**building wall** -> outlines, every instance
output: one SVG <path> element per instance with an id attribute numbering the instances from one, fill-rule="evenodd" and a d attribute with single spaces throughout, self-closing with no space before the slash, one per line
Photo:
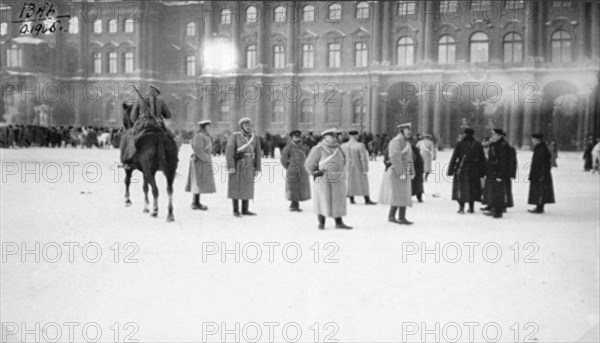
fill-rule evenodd
<path id="1" fill-rule="evenodd" d="M 589 1 L 573 1 L 564 7 L 555 7 L 551 1 L 526 0 L 520 9 L 508 9 L 506 1 L 493 1 L 484 6 L 488 10 L 478 11 L 473 1 L 459 1 L 457 12 L 441 12 L 441 1 L 416 2 L 414 14 L 398 15 L 398 1 L 368 2 L 369 18 L 356 19 L 356 1 L 337 2 L 341 7 L 341 20 L 328 19 L 330 1 L 232 2 L 149 1 L 132 3 L 122 2 L 72 3 L 69 7 L 59 7 L 59 12 L 79 17 L 79 33 L 57 32 L 53 34 L 23 35 L 18 32 L 23 23 L 10 23 L 18 19 L 4 14 L 14 10 L 3 8 L 2 21 L 8 24 L 7 33 L 1 37 L 3 100 L 3 111 L 23 113 L 19 121 L 27 122 L 34 104 L 46 102 L 60 110 L 59 124 L 120 126 L 120 101 L 135 101 L 134 85 L 143 90 L 150 83 L 158 85 L 176 117 L 171 123 L 174 128 L 191 128 L 202 118 L 212 119 L 217 132 L 237 129 L 237 121 L 243 116 L 251 116 L 258 132 L 284 133 L 295 128 L 317 131 L 334 126 L 345 130 L 355 128 L 380 133 L 393 133 L 398 122 L 412 121 L 418 132 L 434 134 L 448 145 L 455 141 L 464 118 L 479 127 L 481 136 L 491 126 L 504 126 L 514 144 L 527 146 L 532 132 L 541 130 L 553 136 L 559 128 L 545 123 L 555 116 L 570 116 L 576 119 L 575 132 L 567 132 L 565 143 L 581 146 L 586 135 L 599 135 L 597 102 L 599 61 L 600 3 Z M 553 86 L 575 94 L 578 100 L 576 113 L 565 114 L 565 109 L 548 114 L 554 100 L 548 98 Z M 465 83 L 479 92 L 483 89 L 502 89 L 503 100 L 490 99 L 484 106 L 472 105 L 487 96 L 478 93 L 452 101 L 441 92 L 465 88 Z M 571 62 L 552 61 L 551 34 L 562 29 L 570 35 Z M 477 32 L 484 32 L 489 38 L 489 60 L 483 63 L 474 63 L 469 59 L 470 39 Z M 503 38 L 512 31 L 522 38 L 522 61 L 508 64 L 504 59 Z M 445 34 L 455 39 L 456 61 L 453 65 L 439 65 L 437 40 Z M 410 37 L 414 43 L 414 63 L 408 66 L 398 65 L 397 41 L 402 37 Z M 333 69 L 326 64 L 329 43 L 341 43 L 341 66 Z M 15 44 L 23 50 L 22 67 L 7 67 L 7 50 Z M 365 42 L 368 48 L 368 65 L 355 67 L 354 44 Z M 314 68 L 301 68 L 302 44 L 314 44 Z M 233 54 L 235 64 L 226 70 L 212 68 L 204 58 L 225 58 Z M 273 63 L 273 45 L 282 45 L 286 52 L 285 68 L 275 69 Z M 50 81 L 59 84 L 64 95 L 52 103 L 43 93 Z M 245 50 L 251 44 L 257 44 L 257 65 L 251 69 L 246 65 Z M 314 103 L 312 122 L 301 123 L 303 101 Z M 40 98 L 21 96 L 28 83 L 40 83 Z M 134 72 L 125 74 L 123 56 L 125 52 L 134 52 Z M 107 72 L 109 52 L 118 53 L 118 70 L 114 75 Z M 315 19 L 309 23 L 299 18 L 306 5 L 315 6 Z M 93 73 L 93 53 L 102 53 L 103 72 Z M 249 6 L 257 7 L 259 20 L 253 23 L 244 20 Z M 353 121 L 355 105 L 362 101 L 366 113 L 361 121 Z M 276 23 L 274 13 L 277 6 L 284 6 L 287 16 L 285 21 Z M 136 20 L 133 33 L 124 33 L 123 21 L 128 18 Z M 192 76 L 186 73 L 187 56 L 195 56 L 195 70 Z M 233 13 L 231 23 L 221 23 L 221 10 L 227 8 Z M 103 19 L 103 33 L 93 33 L 93 18 Z M 108 33 L 109 19 L 118 20 L 118 33 Z M 233 46 L 233 52 L 218 49 L 217 40 Z M 186 24 L 195 22 L 195 35 L 186 35 Z M 18 42 L 22 36 L 36 38 L 36 43 Z M 437 96 L 422 96 L 428 89 L 436 89 Z M 406 107 L 398 104 L 410 98 Z M 66 96 L 73 88 L 75 96 Z M 302 97 L 289 95 L 299 91 Z"/>

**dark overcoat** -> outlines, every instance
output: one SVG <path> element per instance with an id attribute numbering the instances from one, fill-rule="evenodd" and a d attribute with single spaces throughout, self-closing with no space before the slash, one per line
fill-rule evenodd
<path id="1" fill-rule="evenodd" d="M 508 145 L 505 140 L 502 138 L 497 141 L 489 144 L 488 157 L 486 168 L 485 200 L 487 205 L 499 211 L 504 211 L 506 208 L 506 189 L 505 180 L 510 177 L 510 152 Z"/>
<path id="2" fill-rule="evenodd" d="M 245 135 L 241 132 L 235 132 L 229 136 L 225 153 L 228 172 L 228 198 L 235 199 L 249 200 L 254 198 L 255 172 L 261 172 L 261 162 L 262 154 L 259 137 L 253 134 L 249 135 Z"/>
<path id="3" fill-rule="evenodd" d="M 551 166 L 552 155 L 545 142 L 541 142 L 534 147 L 529 177 L 530 185 L 529 190 L 528 203 L 533 205 L 553 203 L 555 202 L 552 177 L 551 172 L 552 164 Z"/>
<path id="4" fill-rule="evenodd" d="M 447 173 L 450 176 L 454 176 L 452 190 L 452 199 L 461 202 L 470 202 L 481 201 L 482 192 L 480 179 L 485 176 L 486 168 L 486 160 L 482 144 L 472 137 L 466 136 L 456 146 L 450 161 Z"/>
<path id="5" fill-rule="evenodd" d="M 425 165 L 424 160 L 421 154 L 421 150 L 416 145 L 412 145 L 412 149 L 414 162 L 414 170 L 415 174 L 414 177 L 411 181 L 411 185 L 412 195 L 419 195 L 424 193 L 424 177 L 423 177 Z"/>
<path id="6" fill-rule="evenodd" d="M 506 207 L 510 208 L 514 206 L 512 187 L 513 179 L 516 179 L 517 175 L 518 163 L 516 149 L 512 146 L 507 144 L 508 151 L 507 151 L 509 158 L 509 169 L 510 177 L 505 179 L 506 199 Z"/>
<path id="7" fill-rule="evenodd" d="M 309 150 L 308 146 L 301 143 L 298 144 L 291 141 L 284 147 L 281 153 L 281 158 L 280 158 L 283 168 L 286 169 L 286 199 L 290 201 L 304 201 L 311 198 L 310 179 L 309 175 L 304 166 Z"/>

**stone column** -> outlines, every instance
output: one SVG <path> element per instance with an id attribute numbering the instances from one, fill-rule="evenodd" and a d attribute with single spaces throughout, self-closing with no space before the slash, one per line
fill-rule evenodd
<path id="1" fill-rule="evenodd" d="M 297 69 L 297 41 L 296 37 L 298 18 L 298 10 L 294 3 L 289 3 L 287 9 L 287 46 L 286 57 L 287 67 L 292 74 L 290 81 L 291 84 L 296 85 L 297 83 L 296 75 Z M 298 86 L 293 86 L 281 91 L 285 91 L 289 94 L 285 94 L 282 98 L 285 103 L 285 134 L 298 127 L 297 109 L 298 105 L 294 91 L 301 88 Z"/>
<path id="2" fill-rule="evenodd" d="M 381 112 L 380 113 L 381 122 L 380 124 L 382 128 L 382 133 L 394 134 L 396 130 L 393 130 L 390 128 L 388 123 L 389 121 L 387 117 L 387 105 L 389 93 L 383 92 L 378 94 L 379 96 L 380 105 L 379 108 Z"/>
<path id="3" fill-rule="evenodd" d="M 522 148 L 529 148 L 530 146 L 531 127 L 532 115 L 534 104 L 526 100 L 523 105 L 523 119 L 522 144 Z"/>
<path id="4" fill-rule="evenodd" d="M 441 99 L 435 99 L 434 104 L 433 130 L 433 134 L 436 138 L 436 139 L 440 137 L 441 131 L 442 110 L 444 106 L 443 102 L 443 98 Z"/>
<path id="5" fill-rule="evenodd" d="M 423 28 L 423 38 L 422 43 L 423 51 L 422 62 L 427 63 L 433 63 L 433 27 L 436 13 L 435 10 L 436 5 L 436 1 L 425 1 L 422 6 L 425 9 L 424 18 L 422 18 Z"/>
<path id="6" fill-rule="evenodd" d="M 444 115 L 444 134 L 443 143 L 444 141 L 446 147 L 452 147 L 454 142 L 453 141 L 451 135 L 452 113 L 452 102 L 445 100 L 444 101 L 443 105 Z"/>
<path id="7" fill-rule="evenodd" d="M 537 1 L 533 0 L 526 0 L 525 5 L 525 16 L 526 20 L 525 27 L 525 39 L 524 43 L 525 47 L 525 61 L 532 62 L 537 54 L 537 48 L 536 41 L 535 28 L 536 24 L 540 17 L 538 3 Z M 538 17 L 538 20 L 534 19 Z"/>
<path id="8" fill-rule="evenodd" d="M 508 137 L 509 144 L 514 146 L 517 142 L 517 138 L 519 123 L 520 122 L 519 117 L 519 110 L 520 104 L 519 102 L 511 101 L 510 104 L 510 119 Z"/>
<path id="9" fill-rule="evenodd" d="M 591 5 L 591 28 L 590 32 L 591 36 L 591 54 L 592 58 L 596 58 L 596 59 L 600 58 L 600 3 L 594 1 Z"/>
<path id="10" fill-rule="evenodd" d="M 547 0 L 538 0 L 537 3 L 537 30 L 536 34 L 537 46 L 537 56 L 539 60 L 544 61 L 546 60 L 546 29 L 545 25 L 547 18 Z"/>
<path id="11" fill-rule="evenodd" d="M 270 41 L 269 32 L 270 31 L 269 26 L 271 19 L 270 13 L 269 9 L 270 7 L 267 2 L 262 2 L 260 9 L 261 13 L 260 20 L 258 20 L 257 47 L 257 63 L 259 67 L 263 70 L 269 65 L 268 56 L 268 46 Z M 292 37 L 288 37 L 288 39 L 292 39 Z"/>
<path id="12" fill-rule="evenodd" d="M 586 10 L 587 4 L 583 1 L 576 1 L 572 4 L 578 6 L 578 16 L 577 20 L 579 24 L 576 31 L 576 43 L 577 47 L 575 50 L 576 57 L 575 60 L 581 61 L 585 59 L 586 55 L 586 48 L 585 43 L 586 31 L 588 27 L 586 17 Z"/>
<path id="13" fill-rule="evenodd" d="M 383 1 L 378 1 L 373 3 L 372 7 L 373 11 L 373 15 L 371 19 L 372 26 L 373 42 L 372 46 L 373 62 L 376 63 L 380 63 L 382 55 L 381 53 L 382 31 L 382 24 L 383 18 L 382 13 Z"/>
<path id="14" fill-rule="evenodd" d="M 510 103 L 505 103 L 503 106 L 503 130 L 508 133 L 509 127 L 510 107 L 511 106 Z"/>
<path id="15" fill-rule="evenodd" d="M 392 36 L 392 4 L 390 1 L 386 1 L 383 3 L 384 9 L 383 17 L 382 40 L 382 64 L 391 65 L 391 50 L 392 44 L 391 40 Z"/>
<path id="16" fill-rule="evenodd" d="M 289 69 L 290 67 L 293 74 L 296 70 L 296 61 L 297 55 L 296 50 L 297 39 L 296 35 L 298 19 L 298 14 L 297 7 L 293 3 L 289 3 L 287 9 L 287 41 L 286 62 Z"/>

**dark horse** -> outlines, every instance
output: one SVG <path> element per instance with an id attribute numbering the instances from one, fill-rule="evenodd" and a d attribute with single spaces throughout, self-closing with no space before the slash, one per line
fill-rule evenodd
<path id="1" fill-rule="evenodd" d="M 142 172 L 144 180 L 143 187 L 145 199 L 144 212 L 149 213 L 148 185 L 152 186 L 152 192 L 154 200 L 151 216 L 156 217 L 158 213 L 158 197 L 159 193 L 155 179 L 155 174 L 159 169 L 164 173 L 167 183 L 168 205 L 168 210 L 167 221 L 174 221 L 172 199 L 174 178 L 175 178 L 178 161 L 178 150 L 174 141 L 164 133 L 158 132 L 152 132 L 142 136 L 136 143 L 136 151 L 131 161 L 131 168 L 125 169 L 125 184 L 126 188 L 125 195 L 125 205 L 129 207 L 132 203 L 130 199 L 129 187 L 131 182 L 132 172 L 136 169 Z M 123 103 L 123 123 L 125 129 L 129 129 L 134 126 L 129 116 L 134 105 Z"/>

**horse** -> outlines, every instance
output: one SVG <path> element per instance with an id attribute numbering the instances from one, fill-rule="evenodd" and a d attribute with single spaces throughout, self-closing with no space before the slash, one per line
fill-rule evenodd
<path id="1" fill-rule="evenodd" d="M 126 188 L 125 195 L 125 206 L 128 207 L 132 205 L 130 198 L 129 188 L 133 171 L 136 169 L 142 172 L 144 180 L 143 187 L 145 202 L 143 213 L 149 213 L 148 185 L 152 186 L 152 194 L 154 199 L 152 212 L 149 214 L 153 217 L 157 217 L 158 211 L 158 197 L 159 193 L 155 178 L 155 174 L 158 170 L 162 171 L 166 178 L 167 183 L 168 207 L 167 222 L 174 221 L 172 194 L 173 196 L 173 184 L 176 173 L 178 161 L 178 150 L 176 144 L 166 133 L 156 132 L 152 132 L 142 136 L 136 143 L 136 151 L 131 160 L 131 168 L 125 169 L 125 184 Z M 122 104 L 124 129 L 131 129 L 134 123 L 130 120 L 130 114 L 134 105 Z M 127 139 L 134 139 L 130 135 Z M 124 132 L 123 137 L 128 134 Z"/>

